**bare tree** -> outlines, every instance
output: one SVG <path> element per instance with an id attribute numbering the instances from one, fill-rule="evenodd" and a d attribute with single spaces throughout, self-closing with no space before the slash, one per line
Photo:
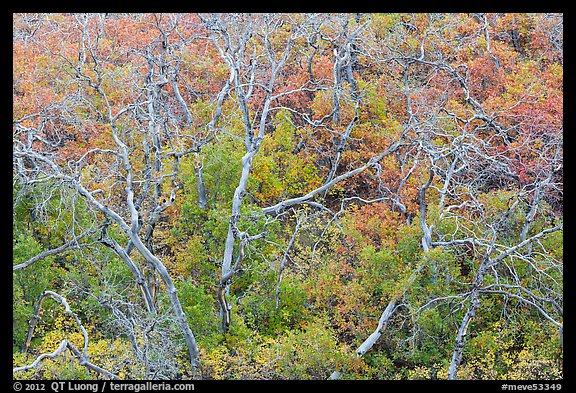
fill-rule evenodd
<path id="1" fill-rule="evenodd" d="M 176 86 L 176 72 L 170 52 L 173 48 L 171 40 L 182 42 L 177 34 L 178 20 L 172 17 L 165 25 L 160 16 L 152 17 L 152 25 L 159 33 L 156 39 L 149 43 L 141 50 L 131 48 L 105 52 L 100 43 L 112 33 L 106 29 L 107 20 L 104 15 L 77 15 L 74 28 L 79 31 L 77 58 L 72 58 L 63 53 L 53 53 L 66 66 L 71 66 L 75 73 L 77 88 L 75 92 L 57 102 L 48 103 L 39 113 L 27 115 L 14 121 L 14 142 L 13 146 L 15 178 L 26 188 L 41 183 L 72 189 L 103 217 L 100 241 L 115 253 L 128 265 L 141 289 L 146 308 L 153 315 L 156 311 L 152 294 L 159 290 L 157 276 L 161 281 L 169 297 L 174 317 L 185 340 L 193 369 L 197 369 L 199 352 L 195 339 L 182 308 L 174 283 L 166 267 L 154 251 L 153 244 L 154 228 L 164 211 L 173 204 L 180 186 L 178 180 L 180 158 L 186 154 L 198 153 L 201 146 L 209 141 L 210 137 L 182 135 L 175 128 L 176 115 L 171 107 L 171 101 L 178 102 L 182 110 L 187 112 L 176 87 L 171 95 L 165 92 L 166 85 L 172 80 L 172 87 Z M 80 124 L 84 121 L 110 130 L 114 145 L 108 149 L 91 149 L 75 157 L 61 157 L 57 148 L 66 140 L 53 132 L 48 135 L 49 127 L 63 127 L 67 123 Z M 134 61 L 140 59 L 147 72 L 142 80 L 136 76 L 123 82 L 128 92 L 132 93 L 124 106 L 118 107 L 110 97 L 119 82 L 107 69 L 106 64 L 117 61 L 124 56 L 132 56 Z M 124 235 L 124 241 L 109 235 L 107 230 L 110 225 L 118 226 Z M 37 259 L 70 246 L 77 246 L 78 235 L 65 245 L 36 257 Z M 134 250 L 146 261 L 146 266 L 138 266 L 131 255 Z M 69 105 L 73 102 L 85 109 L 84 115 L 72 113 Z M 84 173 L 94 173 L 96 177 L 85 179 Z"/>
<path id="2" fill-rule="evenodd" d="M 44 291 L 39 298 L 36 305 L 34 313 L 31 319 L 27 335 L 25 348 L 28 348 L 29 343 L 32 338 L 41 307 L 46 297 L 51 297 L 59 303 L 65 308 L 65 312 L 73 317 L 84 338 L 84 343 L 82 352 L 67 339 L 62 340 L 60 344 L 54 352 L 41 354 L 29 365 L 13 368 L 13 373 L 16 373 L 27 370 L 37 368 L 44 359 L 49 358 L 54 358 L 62 354 L 67 350 L 70 350 L 74 356 L 78 358 L 80 365 L 86 368 L 88 375 L 90 370 L 103 375 L 107 378 L 114 379 L 118 378 L 116 375 L 90 362 L 88 351 L 89 338 L 86 330 L 76 314 L 71 309 L 65 298 L 58 294 L 52 291 Z"/>
<path id="3" fill-rule="evenodd" d="M 472 257 L 478 264 L 470 289 L 454 295 L 446 294 L 429 300 L 412 315 L 417 315 L 430 306 L 458 300 L 465 312 L 456 335 L 452 359 L 448 372 L 448 379 L 456 379 L 470 325 L 480 307 L 480 296 L 502 296 L 516 300 L 537 310 L 543 317 L 562 331 L 562 304 L 561 285 L 557 278 L 562 276 L 562 263 L 546 256 L 548 252 L 540 240 L 554 232 L 562 230 L 562 224 L 551 224 L 532 231 L 532 221 L 537 210 L 546 211 L 542 203 L 544 191 L 549 197 L 562 189 L 557 179 L 561 170 L 561 137 L 553 136 L 534 155 L 539 163 L 532 163 L 537 169 L 532 183 L 523 184 L 515 170 L 515 163 L 511 157 L 530 147 L 540 137 L 536 135 L 513 146 L 510 139 L 520 125 L 512 120 L 506 123 L 506 112 L 489 113 L 474 95 L 465 65 L 452 66 L 435 46 L 442 38 L 443 25 L 430 22 L 430 28 L 422 34 L 419 54 L 392 52 L 388 58 L 384 52 L 373 48 L 375 61 L 401 67 L 406 103 L 405 153 L 410 153 L 402 159 L 413 162 L 400 184 L 404 183 L 420 171 L 423 181 L 418 193 L 418 213 L 422 235 L 421 241 L 423 258 L 391 298 L 381 315 L 375 330 L 355 351 L 359 357 L 371 349 L 381 335 L 392 315 L 398 308 L 399 301 L 425 267 L 434 271 L 438 269 L 436 260 L 427 256 L 428 252 L 438 247 L 456 252 L 463 246 L 474 248 Z M 508 192 L 508 208 L 495 215 L 487 209 L 482 201 L 484 196 L 503 188 Z M 447 105 L 450 95 L 463 97 L 469 117 L 464 118 L 454 113 Z M 528 266 L 536 279 L 527 285 L 516 271 L 521 266 Z M 444 219 L 455 222 L 457 231 L 445 234 L 439 227 Z M 389 200 L 404 211 L 406 205 L 399 193 L 400 186 Z M 439 93 L 433 98 L 427 95 L 421 81 L 423 76 Z M 486 17 L 481 16 L 478 33 L 489 35 Z M 523 223 L 517 238 L 513 236 L 514 219 Z M 496 284 L 484 285 L 485 279 L 489 275 L 496 279 Z M 487 45 L 486 51 L 499 67 L 498 60 Z M 342 374 L 336 370 L 329 378 L 337 380 Z M 543 269 L 536 267 L 540 262 L 549 267 Z M 438 87 L 432 83 L 432 75 L 439 83 Z M 439 197 L 430 198 L 431 191 Z M 546 295 L 538 295 L 542 290 Z"/>
<path id="4" fill-rule="evenodd" d="M 146 377 L 163 378 L 178 373 L 174 366 L 162 371 L 149 355 L 173 350 L 167 322 L 173 318 L 185 343 L 194 377 L 199 377 L 199 347 L 181 303 L 173 277 L 156 245 L 156 232 L 182 191 L 182 159 L 193 161 L 198 208 L 209 209 L 211 190 L 204 184 L 204 148 L 224 135 L 243 141 L 240 171 L 231 200 L 217 288 L 221 331 L 226 332 L 231 322 L 231 288 L 238 271 L 249 263 L 256 239 L 265 239 L 268 223 L 300 214 L 282 257 L 276 289 L 276 309 L 280 302 L 280 285 L 285 265 L 303 221 L 302 205 L 330 215 L 320 239 L 350 205 L 383 202 L 420 230 L 421 257 L 386 300 L 374 331 L 356 347 L 357 357 L 370 352 L 401 307 L 414 282 L 429 270 L 437 277 L 442 266 L 433 253 L 440 249 L 458 256 L 465 247 L 473 264 L 468 278 L 458 282 L 446 272 L 445 293 L 432 295 L 419 307 L 406 306 L 416 324 L 423 310 L 451 301 L 462 309 L 447 377 L 456 380 L 472 322 L 481 308 L 481 296 L 502 296 L 530 307 L 562 331 L 562 263 L 548 253 L 547 239 L 563 229 L 558 211 L 562 198 L 562 131 L 542 132 L 535 124 L 540 120 L 517 109 L 540 100 L 539 92 L 528 91 L 498 107 L 484 98 L 489 77 L 476 82 L 461 55 L 477 39 L 490 67 L 500 71 L 507 66 L 498 49 L 503 37 L 494 34 L 494 17 L 489 14 L 470 15 L 464 34 L 453 35 L 457 18 L 446 15 L 402 15 L 382 33 L 369 16 L 357 14 L 168 14 L 130 15 L 139 22 L 138 45 L 123 42 L 117 16 L 78 14 L 61 20 L 40 14 L 17 19 L 14 39 L 35 46 L 54 61 L 51 88 L 59 93 L 35 98 L 34 105 L 17 107 L 13 127 L 13 164 L 16 204 L 28 194 L 36 198 L 34 214 L 46 215 L 51 198 L 60 194 L 72 212 L 78 199 L 87 206 L 88 221 L 58 216 L 70 228 L 68 238 L 13 267 L 13 271 L 24 270 L 43 258 L 65 252 L 100 247 L 120 259 L 131 271 L 131 284 L 142 295 L 137 304 L 121 300 L 115 291 L 93 294 L 111 314 L 114 328 L 129 339 L 136 357 L 144 363 Z M 281 111 L 308 135 L 297 142 L 293 154 L 308 149 L 315 152 L 321 184 L 298 195 L 284 195 L 262 207 L 248 199 L 250 178 L 263 143 L 274 132 L 273 119 Z M 364 69 L 375 75 L 395 101 L 387 110 L 399 126 L 389 129 L 368 116 L 372 107 L 366 98 L 370 88 L 358 71 Z M 223 65 L 225 72 L 212 77 L 209 88 L 197 88 L 187 67 L 202 60 Z M 243 226 L 249 203 L 267 222 L 257 234 Z M 557 50 L 562 44 L 562 24 L 552 15 L 544 23 L 553 27 L 547 39 Z M 78 140 L 100 137 L 101 147 L 66 149 Z M 364 127 L 382 136 L 376 147 L 369 146 L 372 136 L 354 137 Z M 162 289 L 169 299 L 169 314 L 156 299 Z M 47 357 L 55 357 L 71 346 L 63 342 L 57 351 L 38 359 L 31 368 Z M 329 194 L 336 186 L 351 185 L 340 197 Z M 318 112 L 309 105 L 319 96 L 326 105 Z M 298 67 L 304 76 L 294 84 L 288 77 Z M 23 94 L 19 79 L 14 78 L 14 95 Z M 505 200 L 505 208 L 496 209 L 491 199 Z M 526 268 L 533 274 L 528 280 L 518 272 Z M 56 32 L 40 29 L 47 22 Z M 210 108 L 196 111 L 195 102 Z M 344 370 L 336 370 L 330 378 L 338 378 Z M 67 37 L 54 45 L 54 37 Z"/>
<path id="5" fill-rule="evenodd" d="M 289 58 L 294 55 L 296 42 L 305 32 L 308 23 L 305 19 L 299 23 L 289 15 L 264 14 L 260 15 L 239 14 L 229 15 L 204 15 L 200 16 L 214 44 L 228 68 L 234 81 L 233 87 L 234 97 L 240 110 L 244 129 L 244 143 L 245 153 L 242 158 L 242 172 L 232 200 L 232 207 L 222 263 L 222 273 L 219 285 L 219 299 L 221 306 L 222 329 L 226 331 L 230 322 L 231 306 L 226 297 L 230 289 L 230 281 L 245 256 L 246 243 L 265 236 L 265 232 L 253 235 L 238 229 L 241 207 L 247 191 L 247 183 L 254 159 L 268 131 L 271 115 L 279 107 L 274 107 L 274 103 L 281 98 L 310 87 L 306 86 L 290 91 L 279 91 L 278 80 Z M 289 25 L 289 34 L 284 41 L 277 42 L 280 27 Z M 233 268 L 232 263 L 235 245 L 238 241 L 238 259 Z M 257 90 L 262 92 L 263 99 L 256 101 L 252 98 Z"/>

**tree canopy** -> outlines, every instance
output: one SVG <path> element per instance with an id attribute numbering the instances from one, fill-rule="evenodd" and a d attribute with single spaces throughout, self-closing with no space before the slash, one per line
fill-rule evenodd
<path id="1" fill-rule="evenodd" d="M 13 375 L 15 379 L 373 379 L 555 380 L 563 378 L 563 14 L 549 13 L 418 13 L 130 14 L 110 13 L 34 14 L 13 14 Z"/>

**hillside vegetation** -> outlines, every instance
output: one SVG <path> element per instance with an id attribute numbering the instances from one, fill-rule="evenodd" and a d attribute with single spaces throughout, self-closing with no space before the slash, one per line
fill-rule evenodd
<path id="1" fill-rule="evenodd" d="M 530 379 L 553 380 L 563 378 L 563 14 L 499 14 L 13 14 L 13 379 Z"/>

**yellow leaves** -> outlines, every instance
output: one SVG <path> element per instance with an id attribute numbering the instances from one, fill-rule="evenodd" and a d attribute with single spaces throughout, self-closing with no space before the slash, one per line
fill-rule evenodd
<path id="1" fill-rule="evenodd" d="M 341 78 L 339 123 L 332 124 L 330 115 L 334 107 L 334 60 L 328 40 L 319 40 L 316 54 L 305 43 L 291 51 L 286 67 L 279 71 L 273 95 L 308 85 L 301 95 L 280 95 L 273 108 L 290 108 L 266 119 L 266 134 L 252 169 L 239 230 L 255 235 L 263 221 L 249 222 L 252 213 L 278 199 L 305 194 L 323 183 L 333 162 L 335 149 L 352 117 L 358 115 L 339 163 L 338 174 L 365 163 L 406 131 L 398 152 L 381 160 L 378 166 L 341 182 L 317 199 L 335 212 L 344 196 L 396 198 L 406 206 L 410 215 L 418 211 L 418 190 L 428 179 L 427 147 L 439 153 L 453 148 L 463 132 L 477 132 L 463 147 L 491 141 L 486 121 L 473 116 L 483 111 L 507 129 L 519 124 L 518 144 L 505 147 L 510 153 L 531 149 L 533 156 L 544 149 L 543 141 L 522 139 L 523 127 L 544 129 L 561 121 L 562 64 L 530 60 L 530 53 L 513 56 L 507 29 L 523 27 L 509 18 L 507 26 L 498 25 L 498 16 L 489 16 L 491 38 L 491 50 L 502 66 L 497 71 L 480 28 L 469 15 L 401 15 L 379 14 L 355 33 L 355 79 L 361 98 L 356 109 L 350 100 L 351 81 Z M 273 224 L 282 229 L 276 235 L 267 221 L 265 247 L 255 242 L 251 246 L 252 261 L 234 279 L 231 295 L 237 303 L 234 325 L 224 344 L 212 338 L 218 320 L 214 289 L 219 273 L 219 254 L 227 232 L 231 195 L 238 183 L 245 131 L 237 99 L 238 88 L 248 89 L 250 71 L 242 63 L 238 78 L 225 98 L 215 140 L 204 146 L 201 155 L 183 156 L 178 175 L 185 184 L 172 207 L 164 212 L 151 240 L 156 252 L 174 276 L 183 308 L 203 351 L 202 358 L 208 376 L 217 379 L 272 376 L 323 377 L 322 354 L 338 354 L 345 344 L 367 336 L 391 297 L 405 294 L 398 312 L 406 313 L 431 300 L 464 292 L 473 275 L 458 276 L 483 249 L 464 256 L 465 248 L 436 248 L 425 256 L 431 263 L 413 280 L 409 279 L 421 260 L 421 229 L 416 218 L 410 227 L 389 200 L 351 210 L 339 223 L 352 240 L 344 242 L 334 220 L 326 231 L 330 215 L 301 228 L 284 271 L 280 307 L 276 314 L 272 309 L 278 262 L 268 267 L 267 261 L 280 261 L 284 246 L 290 238 L 289 211 Z M 111 146 L 110 127 L 97 114 L 105 108 L 104 98 L 74 79 L 74 66 L 56 60 L 35 39 L 50 35 L 45 48 L 69 58 L 78 45 L 54 41 L 57 36 L 41 31 L 27 42 L 30 50 L 17 45 L 14 51 L 15 114 L 22 117 L 44 107 L 48 125 L 56 124 L 60 113 L 66 116 L 57 129 L 79 139 L 80 130 L 91 130 L 73 145 L 82 149 Z M 116 109 L 131 102 L 137 105 L 117 118 L 118 130 L 129 147 L 137 195 L 141 191 L 148 163 L 141 148 L 147 123 L 145 81 L 147 66 L 139 54 L 155 55 L 157 31 L 127 17 L 118 17 L 114 32 L 99 38 L 99 63 L 84 63 L 82 73 L 95 80 L 97 71 L 103 71 L 101 86 Z M 154 106 L 164 145 L 157 155 L 190 149 L 212 130 L 206 125 L 215 113 L 216 96 L 228 78 L 228 68 L 209 41 L 190 39 L 187 45 L 172 46 L 166 64 L 172 64 L 192 121 L 178 131 L 185 118 L 170 85 L 163 87 Z M 466 206 L 475 185 L 473 167 L 466 168 L 446 192 L 446 206 L 462 204 L 443 216 L 435 210 L 443 182 L 437 176 L 427 193 L 427 223 L 434 226 L 433 239 L 482 237 L 487 229 L 485 218 L 500 217 L 511 204 L 510 194 L 479 195 L 486 208 L 479 220 Z M 510 350 L 511 341 L 497 336 L 498 326 L 488 334 L 473 337 L 465 371 L 471 377 L 500 375 L 513 367 L 517 375 L 535 375 L 537 355 L 518 366 L 518 355 Z M 91 190 L 102 189 L 103 193 L 93 195 L 125 215 L 123 177 L 106 176 L 106 168 L 116 162 L 113 154 L 94 155 L 80 179 Z M 102 277 L 119 277 L 104 282 L 131 302 L 141 297 L 128 269 L 117 257 L 100 264 L 100 254 L 86 253 L 62 264 L 72 268 L 89 264 L 104 269 Z M 32 350 L 53 351 L 64 338 L 82 348 L 83 336 L 68 315 L 50 315 L 54 323 L 38 325 Z M 127 342 L 111 341 L 95 336 L 88 351 L 98 364 L 114 366 L 137 359 Z M 453 321 L 441 313 L 421 317 L 421 325 L 439 334 L 419 338 L 425 345 L 438 344 L 446 357 L 455 334 Z M 255 84 L 248 106 L 251 117 L 259 118 L 263 94 L 260 82 L 267 78 L 267 63 L 253 37 Z M 194 170 L 202 164 L 211 205 L 203 212 L 196 208 Z M 371 61 L 394 53 L 417 56 L 423 44 L 427 61 L 405 68 L 401 64 Z M 85 322 L 109 334 L 98 305 L 77 304 Z M 414 127 L 406 128 L 409 95 L 415 120 L 446 136 L 423 140 Z M 171 158 L 165 155 L 161 173 L 154 173 L 165 197 L 170 195 Z M 77 91 L 84 96 L 65 111 L 50 113 L 52 102 Z M 279 50 L 297 17 L 270 33 L 271 47 Z M 399 343 L 413 333 L 410 319 L 403 321 L 402 330 L 394 319 L 389 328 Z M 537 242 L 555 250 L 551 256 L 562 258 L 560 233 Z M 337 37 L 336 14 L 321 21 L 323 37 Z M 97 295 L 102 281 L 91 269 L 88 273 L 85 290 Z M 428 363 L 412 368 L 410 378 L 424 378 L 433 371 Z M 533 109 L 518 100 L 549 98 L 549 102 Z M 498 315 L 505 305 L 500 297 L 490 305 L 489 312 Z M 307 55 L 310 60 L 317 88 L 308 84 Z M 531 265 L 544 271 L 546 259 L 540 255 L 534 257 Z M 39 238 L 56 232 L 42 225 L 34 230 Z M 121 378 L 137 375 L 136 366 L 118 371 Z M 147 199 L 141 204 L 144 223 L 153 202 Z M 72 212 L 60 212 L 59 220 L 75 223 Z M 460 86 L 449 68 L 454 67 L 468 86 Z M 483 324 L 491 318 L 481 311 L 474 323 Z M 534 350 L 543 339 L 537 336 L 525 350 Z M 465 100 L 468 90 L 483 110 Z M 152 80 L 157 81 L 162 67 L 154 65 Z M 26 324 L 23 316 L 16 323 L 25 336 Z M 178 34 L 195 36 L 183 23 Z M 135 264 L 144 267 L 146 261 L 132 253 Z M 27 257 L 26 246 L 18 247 L 19 259 Z M 390 352 L 398 353 L 401 344 L 389 343 Z M 109 227 L 111 237 L 118 233 L 116 222 Z M 68 276 L 55 283 L 67 289 Z M 50 274 L 69 274 L 51 266 Z M 518 31 L 525 40 L 531 27 Z M 31 119 L 23 124 L 29 128 L 39 121 Z M 442 311 L 444 302 L 429 303 Z M 349 32 L 358 26 L 350 17 Z M 80 154 L 67 143 L 66 152 Z M 260 334 L 276 334 L 271 338 L 255 338 Z M 27 286 L 16 287 L 22 298 Z M 159 309 L 164 310 L 163 296 L 158 298 Z M 337 358 L 332 364 L 344 365 L 346 361 Z M 190 283 L 206 285 L 200 291 Z M 324 116 L 321 126 L 311 125 Z M 363 49 L 375 49 L 369 57 Z M 305 122 L 298 113 L 311 117 Z M 450 318 L 458 319 L 458 309 Z"/>
<path id="2" fill-rule="evenodd" d="M 220 346 L 207 353 L 201 348 L 201 353 L 202 365 L 205 375 L 212 379 L 224 379 L 226 366 L 226 361 L 228 357 L 228 351 L 225 346 Z"/>
<path id="3" fill-rule="evenodd" d="M 184 277 L 190 277 L 194 271 L 200 267 L 200 262 L 208 258 L 203 242 L 203 236 L 196 234 L 191 234 L 186 242 L 175 247 L 174 246 L 175 260 L 174 266 L 171 266 L 175 273 Z"/>
<path id="4" fill-rule="evenodd" d="M 384 38 L 388 32 L 388 30 L 392 29 L 396 24 L 400 22 L 400 18 L 399 14 L 377 13 L 372 16 L 372 21 L 370 25 L 377 37 Z"/>
<path id="5" fill-rule="evenodd" d="M 410 370 L 409 369 L 408 378 L 410 380 L 428 380 L 434 377 L 435 377 L 436 371 L 430 368 L 431 367 L 421 366 L 417 366 Z"/>
<path id="6" fill-rule="evenodd" d="M 18 367 L 30 364 L 35 360 L 35 357 L 29 353 L 23 354 L 19 352 L 13 352 L 13 366 Z M 35 369 L 30 369 L 32 370 L 28 370 L 14 374 L 14 379 L 25 380 L 30 380 L 34 379 Z"/>
<path id="7" fill-rule="evenodd" d="M 66 339 L 76 347 L 81 349 L 84 345 L 84 337 L 71 316 L 61 313 L 55 317 L 53 326 L 51 327 L 53 330 L 48 331 L 44 336 L 40 346 L 38 349 L 41 352 L 53 352 L 61 344 L 62 340 Z"/>
<path id="8" fill-rule="evenodd" d="M 275 377 L 276 361 L 278 354 L 276 346 L 278 342 L 274 339 L 269 337 L 261 339 L 259 336 L 254 336 L 254 342 L 245 342 L 231 349 L 224 345 L 220 345 L 210 349 L 200 348 L 200 356 L 204 379 L 215 379 L 219 380 L 232 379 L 259 379 L 263 378 L 272 379 Z"/>
<path id="9" fill-rule="evenodd" d="M 333 97 L 331 93 L 327 91 L 321 91 L 315 95 L 313 103 L 311 105 L 311 109 L 313 110 L 315 118 L 321 118 L 328 115 L 333 109 Z"/>
<path id="10" fill-rule="evenodd" d="M 506 377 L 509 379 L 520 380 L 518 379 L 531 380 L 552 380 L 561 379 L 563 376 L 562 368 L 555 362 L 551 359 L 540 359 L 534 355 L 534 350 L 524 348 L 518 353 L 517 360 L 512 366 Z"/>
<path id="11" fill-rule="evenodd" d="M 474 334 L 466 345 L 466 349 L 463 362 L 458 373 L 459 379 L 507 379 L 511 380 L 526 379 L 558 379 L 562 377 L 562 369 L 560 364 L 553 359 L 553 353 L 544 353 L 545 343 L 541 343 L 535 348 L 525 337 L 521 339 L 518 332 L 514 332 L 514 327 L 501 321 L 497 321 L 488 325 L 481 331 Z M 443 378 L 447 376 L 445 369 L 438 373 L 438 378 Z M 528 330 L 531 335 L 537 326 L 529 326 Z"/>
<path id="12" fill-rule="evenodd" d="M 285 196 L 294 196 L 304 194 L 316 188 L 322 184 L 322 180 L 318 175 L 316 167 L 313 162 L 313 155 L 297 154 L 293 153 L 297 131 L 289 122 L 288 114 L 280 112 L 275 118 L 275 128 L 273 132 L 266 136 L 262 143 L 261 150 L 254 160 L 252 173 L 249 179 L 249 189 L 264 205 Z"/>
<path id="13" fill-rule="evenodd" d="M 272 356 L 276 354 L 276 351 L 272 349 L 274 349 L 278 343 L 276 339 L 271 337 L 265 337 L 259 347 L 259 348 L 256 352 L 254 359 L 257 365 L 261 367 L 264 366 L 268 367 L 272 363 L 274 362 L 274 357 Z"/>
<path id="14" fill-rule="evenodd" d="M 75 346 L 77 348 L 82 348 L 84 344 L 84 337 L 81 332 L 66 333 L 58 330 L 54 330 L 45 335 L 41 348 L 40 346 L 40 350 L 44 352 L 50 352 L 55 350 L 60 344 L 63 339 L 65 339 Z"/>

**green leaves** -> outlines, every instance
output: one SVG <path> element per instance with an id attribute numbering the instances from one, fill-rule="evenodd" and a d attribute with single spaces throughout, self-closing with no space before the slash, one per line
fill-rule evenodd
<path id="1" fill-rule="evenodd" d="M 561 14 L 365 14 L 72 14 L 14 15 L 13 125 L 13 266 L 57 247 L 91 227 L 94 233 L 81 239 L 78 249 L 53 254 L 13 273 L 13 347 L 15 365 L 29 364 L 39 352 L 53 350 L 64 337 L 82 338 L 49 303 L 41 315 L 28 356 L 18 354 L 39 294 L 48 289 L 64 294 L 94 337 L 89 349 L 94 360 L 126 379 L 160 377 L 192 378 L 190 342 L 197 340 L 204 379 L 325 379 L 338 369 L 346 379 L 446 379 L 460 325 L 468 328 L 459 376 L 466 379 L 562 378 L 562 352 L 555 330 L 563 319 L 563 231 L 551 232 L 517 248 L 521 242 L 562 223 L 563 24 Z M 230 281 L 231 326 L 225 334 L 220 330 L 217 294 L 224 261 L 234 263 L 246 236 L 245 259 Z M 20 376 L 32 378 L 87 378 L 83 366 L 59 358 Z M 132 247 L 127 231 L 107 216 L 105 205 L 130 225 L 132 219 L 140 225 L 138 234 L 154 258 Z M 329 182 L 328 176 L 342 180 L 299 204 L 267 209 L 290 197 L 292 202 Z M 359 357 L 355 349 L 372 336 L 376 341 Z M 104 240 L 113 238 L 128 256 L 112 249 Z M 462 321 L 473 303 L 473 319 Z M 158 313 L 148 311 L 149 300 L 155 303 Z M 133 194 L 137 212 L 130 209 Z"/>

